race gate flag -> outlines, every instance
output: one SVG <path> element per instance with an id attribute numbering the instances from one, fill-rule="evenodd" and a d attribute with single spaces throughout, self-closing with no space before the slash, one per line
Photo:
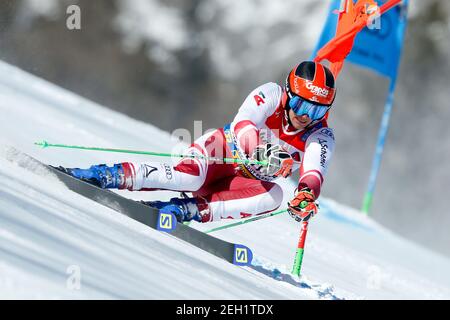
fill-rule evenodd
<path id="1" fill-rule="evenodd" d="M 407 24 L 407 11 L 409 0 L 398 1 L 392 0 L 377 0 L 378 8 L 366 8 L 369 10 L 375 10 L 373 17 L 364 29 L 356 35 L 352 50 L 345 60 L 371 70 L 390 79 L 390 84 L 389 91 L 384 110 L 378 135 L 378 140 L 373 160 L 372 167 L 367 190 L 363 202 L 362 210 L 365 214 L 369 214 L 372 202 L 385 143 L 389 127 L 390 116 L 392 112 L 395 88 L 404 39 L 404 36 Z M 314 53 L 313 58 L 335 35 L 338 28 L 339 15 L 344 12 L 351 5 L 353 0 L 332 0 L 328 17 L 323 31 Z M 380 8 L 384 6 L 391 8 L 381 14 Z"/>
<path id="2" fill-rule="evenodd" d="M 406 17 L 408 4 L 409 0 L 403 0 L 401 4 L 393 8 L 385 13 L 380 17 L 374 14 L 374 20 L 356 36 L 355 42 L 352 50 L 345 60 L 350 62 L 372 70 L 395 81 L 401 56 L 405 28 L 407 21 Z M 325 26 L 313 55 L 316 56 L 318 51 L 323 47 L 335 36 L 338 22 L 338 15 L 342 7 L 342 0 L 332 0 L 328 17 L 326 21 Z M 378 5 L 386 4 L 387 0 L 377 0 Z"/>

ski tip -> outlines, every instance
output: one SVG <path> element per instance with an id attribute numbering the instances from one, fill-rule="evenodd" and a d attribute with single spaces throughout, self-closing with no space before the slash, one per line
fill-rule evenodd
<path id="1" fill-rule="evenodd" d="M 235 265 L 242 266 L 246 266 L 251 265 L 251 263 L 253 259 L 253 254 L 251 250 L 247 247 L 243 245 L 236 244 L 234 250 L 233 264 Z"/>
<path id="2" fill-rule="evenodd" d="M 171 212 L 163 208 L 163 209 L 160 210 L 158 215 L 157 230 L 164 232 L 168 232 L 168 233 L 172 232 L 176 229 L 177 225 L 177 220 L 175 215 Z"/>

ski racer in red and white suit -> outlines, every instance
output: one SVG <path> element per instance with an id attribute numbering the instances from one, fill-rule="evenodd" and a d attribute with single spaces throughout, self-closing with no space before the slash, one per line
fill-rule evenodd
<path id="1" fill-rule="evenodd" d="M 175 165 L 157 162 L 135 163 L 123 163 L 114 167 L 120 174 L 119 183 L 106 186 L 135 191 L 152 190 L 169 190 L 192 193 L 193 197 L 185 200 L 175 198 L 171 200 L 186 211 L 180 221 L 188 221 L 194 219 L 201 222 L 217 221 L 226 218 L 237 219 L 269 212 L 279 208 L 283 199 L 283 190 L 274 180 L 281 177 L 287 178 L 295 170 L 300 170 L 300 177 L 295 197 L 289 204 L 289 210 L 292 216 L 299 221 L 308 219 L 317 212 L 316 200 L 319 196 L 335 145 L 333 130 L 329 128 L 326 120 L 335 96 L 334 77 L 326 67 L 318 63 L 306 61 L 294 68 L 288 77 L 285 89 L 274 83 L 267 83 L 257 88 L 248 95 L 231 124 L 200 137 L 189 148 L 186 154 L 198 155 L 198 158 L 184 158 Z M 253 159 L 270 162 L 270 166 L 227 164 L 204 159 L 203 157 Z"/>

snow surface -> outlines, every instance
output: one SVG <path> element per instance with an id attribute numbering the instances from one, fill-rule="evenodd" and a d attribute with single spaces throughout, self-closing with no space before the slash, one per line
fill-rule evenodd
<path id="1" fill-rule="evenodd" d="M 255 254 L 252 267 L 236 267 L 169 235 L 160 233 L 68 190 L 48 172 L 36 169 L 28 157 L 19 150 L 49 164 L 81 167 L 96 163 L 112 163 L 129 160 L 144 161 L 149 158 L 141 156 L 58 149 L 41 149 L 32 144 L 36 141 L 45 140 L 54 143 L 163 151 L 170 152 L 175 143 L 168 133 L 97 105 L 0 61 L 0 253 L 0 299 L 57 299 L 331 299 L 450 299 L 450 260 L 398 237 L 358 212 L 328 199 L 322 199 L 320 213 L 310 224 L 303 266 L 303 276 L 299 278 L 290 275 L 300 226 L 285 214 L 216 233 L 217 237 L 249 246 Z M 132 192 L 122 191 L 123 195 L 136 199 L 166 199 L 176 194 L 169 192 Z M 195 228 L 206 230 L 229 221 L 206 225 L 192 224 Z M 293 183 L 283 182 L 287 199 L 292 195 Z"/>

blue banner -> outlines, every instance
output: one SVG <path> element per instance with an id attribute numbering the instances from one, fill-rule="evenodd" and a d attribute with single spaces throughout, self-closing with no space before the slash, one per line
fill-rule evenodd
<path id="1" fill-rule="evenodd" d="M 389 121 L 393 106 L 394 93 L 406 26 L 407 26 L 407 11 L 409 0 L 403 0 L 403 3 L 393 8 L 371 23 L 369 27 L 364 28 L 356 37 L 353 49 L 346 60 L 353 63 L 372 70 L 381 75 L 390 78 L 390 85 L 388 97 L 386 102 L 379 132 L 377 145 L 373 161 L 371 173 L 367 190 L 364 200 L 362 210 L 364 213 L 368 214 L 371 207 L 385 143 L 389 127 Z M 332 0 L 330 10 L 325 26 L 318 44 L 314 53 L 313 58 L 317 55 L 317 52 L 335 36 L 339 17 L 338 13 L 341 7 L 341 3 L 346 4 L 339 0 Z M 389 0 L 378 0 L 377 3 L 380 7 Z"/>
<path id="2" fill-rule="evenodd" d="M 407 19 L 406 14 L 409 0 L 403 0 L 403 3 L 393 8 L 384 14 L 368 28 L 365 28 L 356 36 L 354 48 L 347 58 L 348 61 L 370 69 L 382 75 L 390 78 L 395 82 L 400 59 Z M 335 12 L 340 9 L 341 0 L 332 0 L 328 18 L 318 44 L 314 53 L 314 57 L 319 50 L 335 36 L 337 27 L 338 16 Z M 386 0 L 377 0 L 379 6 L 388 1 Z"/>

